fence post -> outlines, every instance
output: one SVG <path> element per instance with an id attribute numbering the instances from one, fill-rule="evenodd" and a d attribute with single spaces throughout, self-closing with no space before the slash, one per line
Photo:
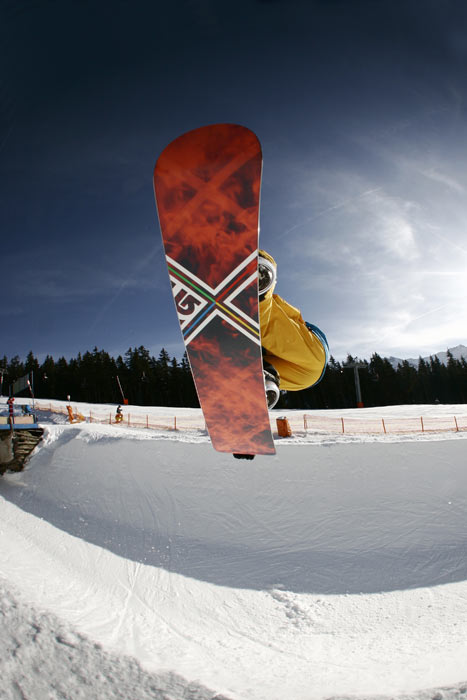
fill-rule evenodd
<path id="1" fill-rule="evenodd" d="M 92 412 L 90 409 L 90 415 L 89 420 L 91 424 L 92 422 Z"/>
<path id="2" fill-rule="evenodd" d="M 383 428 L 385 434 L 387 433 L 385 423 L 384 418 L 382 418 L 382 422 Z"/>
<path id="3" fill-rule="evenodd" d="M 424 428 L 423 417 L 420 418 L 421 422 L 421 428 L 422 432 L 424 432 Z"/>
<path id="4" fill-rule="evenodd" d="M 459 432 L 459 430 L 456 416 L 454 416 L 454 419 L 456 428 L 456 432 Z"/>
<path id="5" fill-rule="evenodd" d="M 128 421 L 127 423 L 129 428 L 130 426 L 130 414 L 128 414 Z"/>
<path id="6" fill-rule="evenodd" d="M 174 431 L 178 430 L 177 429 L 177 419 L 175 415 L 174 417 Z"/>
<path id="7" fill-rule="evenodd" d="M 344 420 L 342 416 L 341 420 L 342 426 L 342 432 L 343 434 L 345 433 L 344 424 Z"/>
<path id="8" fill-rule="evenodd" d="M 306 433 L 307 431 L 307 420 L 306 413 L 303 417 L 304 425 L 304 429 Z"/>

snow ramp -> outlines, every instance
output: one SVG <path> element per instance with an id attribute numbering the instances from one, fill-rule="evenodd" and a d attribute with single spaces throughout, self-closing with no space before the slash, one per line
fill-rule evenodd
<path id="1" fill-rule="evenodd" d="M 5 476 L 0 486 L 0 521 L 9 543 L 0 573 L 27 592 L 32 602 L 45 606 L 115 652 L 132 655 L 151 671 L 176 673 L 232 697 L 257 699 L 330 697 L 337 694 L 400 693 L 463 680 L 467 675 L 467 586 L 467 481 L 464 440 L 279 446 L 277 455 L 243 463 L 213 451 L 210 445 L 165 440 L 137 431 L 117 435 L 110 427 L 85 425 L 48 427 L 44 444 L 23 473 Z"/>

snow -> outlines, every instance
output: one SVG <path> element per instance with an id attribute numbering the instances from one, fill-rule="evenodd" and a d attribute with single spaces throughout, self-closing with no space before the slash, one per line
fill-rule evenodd
<path id="1" fill-rule="evenodd" d="M 256 700 L 395 697 L 448 700 L 467 696 L 467 507 L 466 432 L 395 435 L 339 435 L 311 433 L 277 441 L 277 455 L 243 462 L 213 451 L 203 431 L 157 431 L 90 423 L 67 425 L 60 414 L 40 413 L 46 436 L 22 473 L 5 475 L 0 481 L 0 605 L 1 677 L 0 698 L 138 698 Z M 312 413 L 355 418 L 467 415 L 467 406 L 400 407 Z M 132 413 L 198 417 L 196 410 L 131 408 Z M 76 406 L 84 414 L 114 411 L 114 407 Z"/>

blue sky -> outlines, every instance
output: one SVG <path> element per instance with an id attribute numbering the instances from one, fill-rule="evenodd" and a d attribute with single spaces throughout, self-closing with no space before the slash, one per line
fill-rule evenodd
<path id="1" fill-rule="evenodd" d="M 340 360 L 349 353 L 367 358 L 374 352 L 401 357 L 427 355 L 467 341 L 467 235 L 467 121 L 466 114 L 467 4 L 461 0 L 368 0 L 251 1 L 184 0 L 169 2 L 61 0 L 5 0 L 0 8 L 3 52 L 0 87 L 0 187 L 2 298 L 0 355 L 74 356 L 97 345 L 115 356 L 142 344 L 156 355 L 162 347 L 180 358 L 183 348 L 164 263 L 152 187 L 153 165 L 164 146 L 181 133 L 208 123 L 235 122 L 253 128 L 262 143 L 264 160 L 261 208 L 261 244 L 278 260 L 278 293 L 301 310 L 304 317 L 326 331 L 333 355 Z"/>

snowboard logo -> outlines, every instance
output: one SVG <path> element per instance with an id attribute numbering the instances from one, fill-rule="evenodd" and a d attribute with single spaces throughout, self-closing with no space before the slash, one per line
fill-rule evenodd
<path id="1" fill-rule="evenodd" d="M 257 251 L 255 251 L 231 272 L 215 289 L 171 258 L 166 255 L 174 299 L 186 347 L 215 317 L 219 317 L 228 324 L 260 346 L 259 324 L 235 302 L 239 300 L 240 295 L 252 284 L 257 285 Z"/>
<path id="2" fill-rule="evenodd" d="M 190 322 L 209 302 L 197 294 L 187 285 L 183 283 L 180 279 L 175 276 L 170 275 L 173 295 L 182 330 L 187 326 Z"/>

